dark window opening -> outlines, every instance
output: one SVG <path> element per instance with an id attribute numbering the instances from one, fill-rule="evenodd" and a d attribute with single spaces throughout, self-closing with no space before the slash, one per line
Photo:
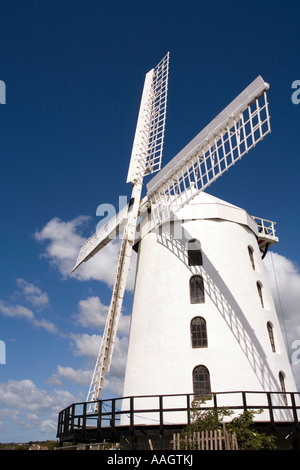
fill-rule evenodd
<path id="1" fill-rule="evenodd" d="M 192 304 L 200 303 L 204 303 L 205 301 L 204 288 L 204 283 L 203 279 L 200 275 L 196 275 L 191 277 L 190 282 L 190 299 Z"/>
<path id="2" fill-rule="evenodd" d="M 267 328 L 271 345 L 273 353 L 274 352 L 276 352 L 274 337 L 273 328 L 272 324 L 269 321 L 267 324 Z"/>
<path id="3" fill-rule="evenodd" d="M 207 333 L 206 322 L 204 318 L 200 317 L 196 317 L 192 319 L 191 324 L 191 331 L 192 347 L 195 348 L 207 347 L 208 342 L 207 341 Z"/>
<path id="4" fill-rule="evenodd" d="M 264 302 L 263 298 L 262 287 L 261 283 L 257 282 L 257 289 L 260 300 L 262 307 L 264 307 Z"/>
<path id="5" fill-rule="evenodd" d="M 195 399 L 200 398 L 206 395 L 211 395 L 210 376 L 208 369 L 205 366 L 201 365 L 194 367 L 193 374 L 193 383 L 194 397 Z"/>
<path id="6" fill-rule="evenodd" d="M 288 405 L 287 397 L 286 392 L 285 380 L 285 376 L 283 372 L 281 370 L 279 373 L 279 378 L 281 389 L 283 393 L 283 399 L 286 406 Z"/>
<path id="7" fill-rule="evenodd" d="M 254 254 L 254 251 L 252 247 L 250 246 L 248 246 L 248 251 L 251 263 L 253 270 L 255 270 Z"/>
<path id="8" fill-rule="evenodd" d="M 195 239 L 188 241 L 188 265 L 191 266 L 202 266 L 203 262 L 202 258 L 202 254 L 199 241 Z"/>

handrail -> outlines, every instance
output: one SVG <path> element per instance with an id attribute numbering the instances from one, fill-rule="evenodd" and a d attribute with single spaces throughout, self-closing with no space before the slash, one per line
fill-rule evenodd
<path id="1" fill-rule="evenodd" d="M 194 394 L 173 394 L 171 395 L 155 395 L 133 396 L 103 399 L 99 401 L 98 411 L 94 413 L 88 413 L 87 408 L 88 402 L 83 402 L 75 403 L 62 410 L 59 414 L 57 436 L 61 438 L 76 431 L 80 431 L 83 435 L 88 428 L 94 428 L 98 431 L 107 430 L 114 432 L 118 429 L 120 419 L 123 414 L 128 418 L 128 426 L 132 431 L 139 426 L 135 421 L 142 414 L 145 419 L 148 414 L 158 413 L 158 418 L 154 422 L 149 420 L 149 424 L 156 424 L 161 430 L 170 423 L 165 421 L 165 413 L 170 412 L 184 412 L 186 415 L 186 424 L 190 421 L 191 405 L 194 398 Z M 300 394 L 296 392 L 258 391 L 230 391 L 222 392 L 212 393 L 207 401 L 212 400 L 212 405 L 205 403 L 201 404 L 201 410 L 207 410 L 225 406 L 231 410 L 240 411 L 261 409 L 268 412 L 268 419 L 263 420 L 270 422 L 273 426 L 276 422 L 283 421 L 276 418 L 276 410 L 279 410 L 288 412 L 284 421 L 299 426 L 300 408 Z M 144 403 L 139 407 L 135 402 L 142 399 L 153 399 L 158 398 L 158 406 L 147 408 Z M 173 397 L 185 397 L 185 406 L 180 403 L 176 406 L 171 407 L 166 405 L 166 400 Z M 231 405 L 220 404 L 222 398 L 227 395 L 240 396 L 240 403 L 234 403 L 234 398 Z M 264 396 L 260 402 L 251 403 L 250 395 Z M 117 405 L 118 401 L 123 403 L 123 409 L 118 409 Z M 280 397 L 281 402 L 275 403 L 274 396 Z M 129 406 L 124 407 L 125 400 L 129 400 Z M 105 406 L 110 406 L 109 411 L 105 410 Z"/>

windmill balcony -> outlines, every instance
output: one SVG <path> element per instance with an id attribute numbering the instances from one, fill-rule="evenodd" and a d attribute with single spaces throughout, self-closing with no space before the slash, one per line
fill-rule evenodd
<path id="1" fill-rule="evenodd" d="M 87 443 L 100 442 L 104 440 L 111 442 L 119 442 L 122 450 L 140 450 L 147 449 L 147 443 L 151 442 L 155 449 L 172 449 L 171 444 L 173 434 L 182 430 L 191 420 L 191 409 L 192 403 L 195 398 L 193 394 L 181 394 L 179 395 L 161 395 L 137 397 L 127 397 L 106 399 L 93 402 L 91 411 L 90 402 L 75 403 L 66 408 L 59 413 L 57 435 L 62 448 L 65 442 L 80 443 Z M 201 405 L 201 410 L 215 409 L 223 407 L 230 409 L 233 413 L 232 417 L 240 415 L 245 410 L 260 410 L 260 414 L 255 415 L 254 424 L 256 430 L 276 435 L 279 449 L 300 449 L 300 397 L 299 393 L 254 391 L 238 391 L 214 393 Z M 149 407 L 145 405 L 145 399 L 149 400 Z M 140 420 L 141 417 L 145 418 L 141 424 Z M 142 400 L 143 406 L 138 405 Z"/>
<path id="2" fill-rule="evenodd" d="M 271 246 L 278 242 L 278 237 L 276 236 L 276 232 L 275 227 L 276 223 L 275 222 L 260 218 L 253 216 L 252 215 L 252 219 L 256 222 L 257 226 L 257 231 L 258 243 L 260 247 L 262 250 L 268 245 L 269 248 Z"/>

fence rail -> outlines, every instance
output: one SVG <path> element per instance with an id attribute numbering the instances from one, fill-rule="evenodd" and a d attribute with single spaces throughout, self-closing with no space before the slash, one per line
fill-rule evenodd
<path id="1" fill-rule="evenodd" d="M 190 424 L 192 414 L 192 403 L 195 397 L 191 394 L 179 394 L 177 395 L 163 395 L 113 398 L 98 401 L 97 412 L 88 413 L 88 406 L 89 402 L 75 403 L 66 408 L 59 413 L 58 421 L 57 436 L 61 441 L 74 440 L 75 436 L 79 439 L 84 439 L 92 432 L 98 436 L 103 436 L 104 432 L 108 436 L 115 436 L 126 428 L 132 434 L 142 427 L 157 427 L 162 435 L 165 427 Z M 272 427 L 281 422 L 293 424 L 298 430 L 300 415 L 300 395 L 296 393 L 240 391 L 236 392 L 227 392 L 213 393 L 209 401 L 201 404 L 201 410 L 216 409 L 224 406 L 238 414 L 248 410 L 262 410 L 261 414 L 256 417 L 255 421 L 268 422 Z M 154 399 L 156 403 L 153 407 Z"/>

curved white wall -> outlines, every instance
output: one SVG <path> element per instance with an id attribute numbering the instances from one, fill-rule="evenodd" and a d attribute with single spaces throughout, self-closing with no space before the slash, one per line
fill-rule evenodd
<path id="1" fill-rule="evenodd" d="M 140 241 L 129 345 L 123 396 L 193 393 L 192 373 L 195 366 L 204 365 L 210 372 L 211 391 L 216 392 L 250 390 L 280 391 L 279 370 L 284 372 L 287 391 L 296 391 L 292 373 L 256 238 L 250 223 L 238 223 L 236 215 L 243 221 L 248 220 L 246 212 L 204 194 L 177 215 L 180 219 L 171 224 L 165 224 L 158 234 L 148 233 Z M 190 322 L 194 316 L 202 316 L 207 322 L 208 348 L 191 348 Z M 200 273 L 203 277 L 205 290 L 205 303 L 191 305 L 189 286 L 191 275 Z M 187 241 L 194 238 L 200 240 L 204 265 L 192 267 L 187 264 Z M 273 324 L 276 352 L 272 351 L 267 328 L 268 321 Z M 249 258 L 248 245 L 254 249 L 255 271 Z M 257 282 L 261 282 L 264 302 L 262 307 L 257 288 Z"/>

